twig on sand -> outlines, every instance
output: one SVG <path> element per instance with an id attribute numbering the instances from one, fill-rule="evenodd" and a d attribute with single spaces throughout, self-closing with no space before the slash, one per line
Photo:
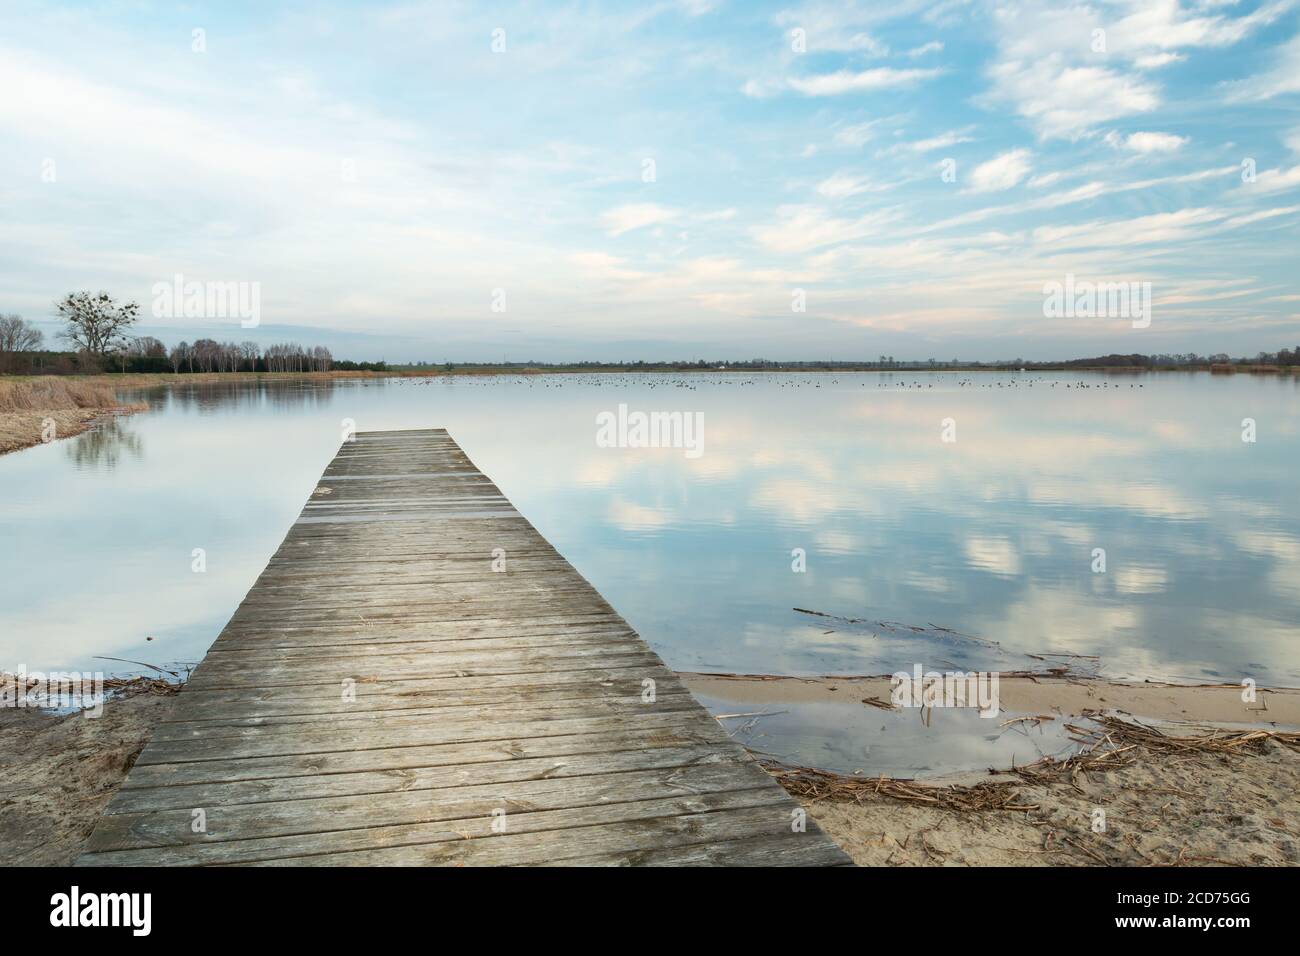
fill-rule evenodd
<path id="1" fill-rule="evenodd" d="M 745 723 L 729 731 L 729 736 L 733 737 L 740 733 L 748 733 L 757 723 L 760 718 L 790 712 L 789 711 L 767 711 L 731 714 L 715 715 L 715 719 L 720 722 L 725 719 L 746 717 L 752 718 Z"/>
<path id="2" fill-rule="evenodd" d="M 178 678 L 182 677 L 179 672 L 169 670 L 150 663 L 113 657 L 96 655 L 94 659 L 108 660 L 132 664 L 143 667 L 147 667 L 160 673 L 169 675 Z"/>
<path id="3" fill-rule="evenodd" d="M 1018 779 L 983 782 L 971 785 L 919 783 L 911 779 L 886 777 L 865 778 L 827 770 L 791 765 L 760 758 L 759 762 L 794 796 L 815 800 L 840 800 L 860 803 L 874 794 L 954 811 L 1003 810 L 1021 812 L 1039 810 L 1039 806 L 1021 802 L 1017 789 L 1021 784 L 1040 785 L 1065 784 L 1077 788 L 1080 774 L 1116 770 L 1155 755 L 1183 755 L 1201 753 L 1238 756 L 1263 754 L 1268 740 L 1300 750 L 1300 733 L 1265 730 L 1233 731 L 1214 730 L 1204 734 L 1177 736 L 1111 715 L 1090 715 L 1096 726 L 1064 725 L 1083 749 L 1063 759 L 1047 756 L 1009 771 Z M 1178 795 L 1194 796 L 1184 791 Z"/>

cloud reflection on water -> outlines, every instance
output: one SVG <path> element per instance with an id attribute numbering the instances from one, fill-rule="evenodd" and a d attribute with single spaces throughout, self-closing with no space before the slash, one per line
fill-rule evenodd
<path id="1" fill-rule="evenodd" d="M 0 657 L 38 666 L 72 666 L 97 653 L 157 661 L 199 658 L 278 543 L 337 446 L 343 417 L 362 429 L 444 426 L 536 525 L 676 668 L 797 673 L 882 673 L 908 664 L 866 638 L 818 633 L 790 609 L 801 606 L 848 616 L 942 625 L 997 641 L 1008 651 L 1100 654 L 1108 674 L 1300 683 L 1300 520 L 1292 505 L 1300 462 L 1296 384 L 1203 376 L 1089 377 L 1093 389 L 1066 389 L 1034 376 L 956 376 L 733 376 L 694 377 L 681 389 L 668 378 L 626 375 L 190 387 L 153 396 L 156 407 L 51 456 L 47 447 L 0 459 L 1 529 L 7 542 L 0 580 Z M 633 408 L 702 411 L 706 454 L 693 461 L 674 449 L 605 449 L 595 445 L 595 415 L 623 401 Z M 1240 443 L 1239 420 L 1248 414 L 1262 424 L 1259 444 Z M 208 574 L 189 571 L 193 547 L 209 550 Z M 940 442 L 940 420 L 957 419 L 957 443 Z M 1108 573 L 1091 573 L 1091 551 L 1106 548 Z M 794 547 L 807 552 L 807 573 L 790 571 Z M 935 387 L 899 389 L 913 378 Z"/>

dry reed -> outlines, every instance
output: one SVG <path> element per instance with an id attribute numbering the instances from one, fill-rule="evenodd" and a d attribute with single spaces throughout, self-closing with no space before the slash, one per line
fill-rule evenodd
<path id="1" fill-rule="evenodd" d="M 968 785 L 923 784 L 911 779 L 885 777 L 869 778 L 806 767 L 786 765 L 756 754 L 760 764 L 793 796 L 814 800 L 835 800 L 861 803 L 875 795 L 955 811 L 1000 810 L 1026 812 L 1040 809 L 1037 805 L 1021 801 L 1017 788 L 1022 784 L 1041 785 L 1066 784 L 1078 789 L 1078 775 L 1120 769 L 1142 759 L 1176 755 L 1211 754 L 1229 758 L 1266 754 L 1269 741 L 1300 751 L 1300 733 L 1258 729 L 1230 731 L 1203 727 L 1200 732 L 1184 735 L 1169 734 L 1154 727 L 1110 715 L 1090 714 L 1092 726 L 1065 725 L 1082 749 L 1061 761 L 1049 756 L 1009 771 L 1018 779 L 991 781 Z"/>
<path id="2" fill-rule="evenodd" d="M 70 378 L 46 376 L 8 380 L 0 379 L 0 412 L 25 412 L 82 409 L 111 409 L 121 407 L 114 390 L 111 386 Z"/>

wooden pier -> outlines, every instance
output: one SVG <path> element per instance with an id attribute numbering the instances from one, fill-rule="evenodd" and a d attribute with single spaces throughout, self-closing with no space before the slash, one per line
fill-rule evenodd
<path id="1" fill-rule="evenodd" d="M 849 858 L 809 820 L 801 828 L 799 806 L 737 745 L 608 603 L 518 512 L 443 429 L 359 433 L 343 445 L 284 541 L 177 699 L 96 826 L 81 865 L 411 865 L 846 864 Z"/>

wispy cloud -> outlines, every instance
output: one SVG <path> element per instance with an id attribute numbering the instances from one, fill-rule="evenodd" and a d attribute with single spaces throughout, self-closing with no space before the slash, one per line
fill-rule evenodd
<path id="1" fill-rule="evenodd" d="M 1273 53 L 1267 68 L 1254 76 L 1239 80 L 1226 82 L 1223 87 L 1227 101 L 1235 103 L 1269 100 L 1285 94 L 1300 92 L 1300 33 Z"/>
<path id="2" fill-rule="evenodd" d="M 911 141 L 896 143 L 880 151 L 879 156 L 891 156 L 903 154 L 913 154 L 918 155 L 943 149 L 947 149 L 960 144 L 972 142 L 974 138 L 969 134 L 974 127 L 967 127 L 960 130 L 950 130 L 933 136 Z"/>
<path id="3" fill-rule="evenodd" d="M 1183 0 L 997 4 L 910 0 L 764 3 L 750 13 L 704 0 L 620 6 L 456 8 L 418 0 L 376 9 L 327 0 L 312 8 L 279 5 L 253 15 L 203 3 L 180 15 L 126 5 L 0 7 L 0 280 L 7 310 L 44 320 L 59 293 L 89 286 L 146 302 L 151 284 L 179 272 L 199 279 L 260 281 L 267 324 L 306 325 L 348 336 L 365 358 L 626 357 L 629 343 L 659 355 L 724 354 L 737 339 L 767 354 L 859 354 L 868 329 L 873 350 L 916 355 L 939 335 L 962 336 L 961 355 L 1006 354 L 999 342 L 1056 356 L 1067 330 L 1023 323 L 1041 312 L 1033 282 L 1070 273 L 1155 279 L 1177 341 L 1151 339 L 1151 348 L 1222 350 L 1224 328 L 1243 349 L 1277 348 L 1276 336 L 1300 331 L 1291 291 L 1300 178 L 1300 135 L 1292 109 L 1300 55 L 1295 3 Z M 171 341 L 199 333 L 180 322 L 147 331 Z M 190 50 L 191 20 L 206 25 L 208 53 Z M 807 289 L 809 312 L 790 313 L 791 289 Z M 490 309 L 494 289 L 507 292 L 508 314 Z M 492 53 L 491 31 L 504 23 L 504 51 Z M 792 49 L 793 29 L 804 30 L 806 52 Z"/>
<path id="4" fill-rule="evenodd" d="M 1142 154 L 1175 152 L 1187 144 L 1188 138 L 1169 133 L 1157 132 L 1135 132 L 1125 136 L 1113 131 L 1104 138 L 1107 143 L 1117 149 L 1122 149 Z"/>
<path id="5" fill-rule="evenodd" d="M 903 69 L 888 67 L 880 67 L 859 71 L 842 70 L 827 74 L 793 77 L 787 80 L 789 87 L 807 96 L 836 96 L 858 92 L 868 92 L 911 87 L 922 81 L 938 76 L 942 71 L 936 68 L 913 68 Z"/>
<path id="6" fill-rule="evenodd" d="M 671 221 L 678 215 L 676 210 L 652 203 L 633 203 L 619 206 L 606 211 L 601 218 L 603 225 L 610 236 L 618 236 L 630 231 Z"/>
<path id="7" fill-rule="evenodd" d="M 1027 149 L 1014 149 L 1001 154 L 975 167 L 969 178 L 969 191 L 978 193 L 985 192 L 1004 191 L 1017 185 L 1028 176 L 1032 169 L 1031 154 Z"/>

